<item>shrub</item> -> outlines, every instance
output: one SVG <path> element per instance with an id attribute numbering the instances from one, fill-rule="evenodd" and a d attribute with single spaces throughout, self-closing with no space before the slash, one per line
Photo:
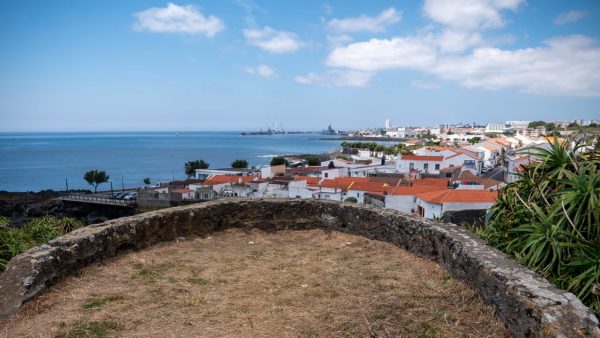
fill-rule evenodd
<path id="1" fill-rule="evenodd" d="M 600 154 L 597 149 L 585 153 L 583 143 L 571 147 L 571 140 L 560 142 L 555 138 L 545 147 L 533 148 L 532 152 L 539 161 L 522 168 L 522 173 L 520 179 L 506 187 L 491 210 L 491 217 L 486 227 L 476 231 L 492 245 L 508 253 L 558 286 L 576 294 L 585 303 L 600 315 Z"/>
<path id="2" fill-rule="evenodd" d="M 231 165 L 232 168 L 248 168 L 248 162 L 245 160 L 239 159 L 234 161 L 233 161 Z"/>
<path id="3" fill-rule="evenodd" d="M 32 219 L 21 229 L 6 227 L 0 229 L 0 272 L 6 268 L 6 265 L 11 258 L 35 246 L 40 245 L 84 225 L 81 222 L 73 218 L 66 217 L 58 218 L 51 216 L 44 216 L 44 217 Z"/>
<path id="4" fill-rule="evenodd" d="M 275 166 L 285 164 L 286 166 L 288 165 L 288 161 L 282 156 L 276 156 L 271 159 L 270 164 L 271 166 Z"/>

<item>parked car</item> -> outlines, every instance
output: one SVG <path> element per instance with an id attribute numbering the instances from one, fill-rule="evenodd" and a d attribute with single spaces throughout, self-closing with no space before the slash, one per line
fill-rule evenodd
<path id="1" fill-rule="evenodd" d="M 130 193 L 126 193 L 126 195 L 122 198 L 125 200 L 136 200 L 137 198 L 137 193 L 135 192 L 128 192 Z"/>
<path id="2" fill-rule="evenodd" d="M 486 173 L 492 170 L 494 168 L 491 166 L 484 166 L 481 171 L 482 173 Z"/>
<path id="3" fill-rule="evenodd" d="M 121 199 L 128 193 L 124 192 L 118 192 L 113 195 L 113 198 L 117 199 Z"/>

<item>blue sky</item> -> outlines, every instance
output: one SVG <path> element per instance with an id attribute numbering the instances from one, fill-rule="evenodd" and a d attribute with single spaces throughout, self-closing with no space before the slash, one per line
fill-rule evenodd
<path id="1" fill-rule="evenodd" d="M 0 131 L 170 130 L 250 130 L 281 124 L 287 129 L 321 129 L 330 123 L 341 129 L 382 126 L 387 117 L 397 125 L 430 125 L 453 122 L 494 122 L 515 119 L 600 119 L 600 2 L 595 0 L 551 1 L 497 0 L 351 1 L 259 1 L 241 0 L 168 2 L 162 1 L 46 1 L 7 0 L 0 2 Z"/>

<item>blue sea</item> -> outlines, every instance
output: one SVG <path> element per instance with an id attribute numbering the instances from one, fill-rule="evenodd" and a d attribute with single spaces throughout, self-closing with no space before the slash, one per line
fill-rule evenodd
<path id="1" fill-rule="evenodd" d="M 67 180 L 70 189 L 90 188 L 83 179 L 84 172 L 92 169 L 105 170 L 110 176 L 114 189 L 142 186 L 144 177 L 149 177 L 153 183 L 185 178 L 184 165 L 186 161 L 202 159 L 209 163 L 211 168 L 229 167 L 234 159 L 246 159 L 252 167 L 268 163 L 273 155 L 300 153 L 322 153 L 339 148 L 340 142 L 335 140 L 317 140 L 319 135 L 312 134 L 240 136 L 238 132 L 92 132 L 87 133 L 0 133 L 0 190 L 14 191 L 65 190 Z M 99 190 L 110 189 L 110 184 L 102 184 Z"/>

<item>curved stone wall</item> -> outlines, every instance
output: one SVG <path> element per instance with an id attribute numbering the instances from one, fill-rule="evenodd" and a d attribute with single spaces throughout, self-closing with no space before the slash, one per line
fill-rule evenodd
<path id="1" fill-rule="evenodd" d="M 0 279 L 0 316 L 5 317 L 16 312 L 23 303 L 31 299 L 65 276 L 86 265 L 129 249 L 142 249 L 155 243 L 192 235 L 202 235 L 228 228 L 259 228 L 265 230 L 327 228 L 392 243 L 419 256 L 436 260 L 456 278 L 464 281 L 479 292 L 483 299 L 495 305 L 498 317 L 516 337 L 543 336 L 589 336 L 600 337 L 597 318 L 572 294 L 556 288 L 533 272 L 517 263 L 499 251 L 488 246 L 475 235 L 454 225 L 419 219 L 390 210 L 344 203 L 309 200 L 250 200 L 236 199 L 218 201 L 157 211 L 109 221 L 79 229 L 39 247 L 34 248 L 12 259 Z"/>

